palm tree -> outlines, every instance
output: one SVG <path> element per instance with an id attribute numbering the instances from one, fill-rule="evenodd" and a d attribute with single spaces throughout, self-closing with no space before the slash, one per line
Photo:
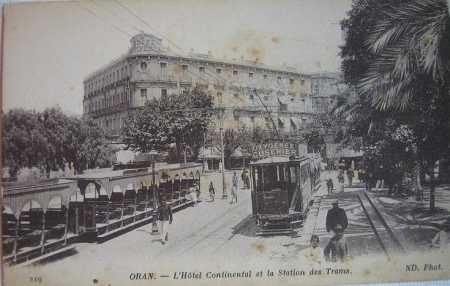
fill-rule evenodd
<path id="1" fill-rule="evenodd" d="M 429 116 L 430 109 L 425 109 L 419 105 L 430 103 L 442 102 L 443 98 L 449 98 L 450 94 L 450 23 L 449 8 L 446 0 L 410 0 L 396 2 L 381 6 L 380 16 L 375 25 L 371 28 L 365 44 L 374 56 L 366 72 L 358 84 L 358 90 L 369 98 L 373 107 L 377 111 L 405 112 L 412 109 L 421 119 Z M 416 156 L 416 187 L 419 193 L 421 188 L 419 179 L 422 167 L 421 161 L 423 157 L 419 141 Z M 434 170 L 431 174 L 430 209 L 434 209 Z M 428 131 L 427 135 L 434 136 L 433 131 Z M 430 165 L 434 166 L 435 162 L 431 161 Z"/>
<path id="2" fill-rule="evenodd" d="M 423 91 L 420 87 L 421 83 L 418 78 L 428 77 L 439 87 L 447 86 L 446 92 L 448 95 L 448 87 L 450 75 L 450 19 L 447 0 L 412 0 L 386 5 L 379 8 L 383 10 L 380 18 L 372 29 L 365 44 L 377 56 L 370 65 L 365 75 L 360 81 L 359 87 L 360 91 L 371 96 L 373 106 L 379 110 L 387 110 L 391 109 L 406 110 L 414 100 L 415 97 L 422 95 Z"/>

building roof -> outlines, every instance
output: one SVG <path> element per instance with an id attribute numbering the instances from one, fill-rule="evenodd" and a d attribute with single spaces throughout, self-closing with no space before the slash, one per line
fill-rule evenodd
<path id="1" fill-rule="evenodd" d="M 269 164 L 286 163 L 290 161 L 289 158 L 290 157 L 280 156 L 273 156 L 275 157 L 270 157 L 259 160 L 251 163 L 251 165 L 258 165 Z"/>
<path id="2" fill-rule="evenodd" d="M 189 55 L 183 55 L 175 53 L 166 48 L 158 52 L 153 51 L 151 52 L 145 51 L 131 53 L 130 50 L 125 54 L 117 58 L 86 76 L 84 82 L 100 74 L 115 65 L 122 62 L 128 58 L 141 55 L 160 56 L 164 56 L 174 58 L 178 58 L 182 60 L 193 61 L 198 61 L 202 62 L 213 63 L 243 67 L 253 69 L 261 69 L 273 72 L 280 72 L 300 75 L 304 77 L 310 77 L 310 75 L 301 72 L 290 66 L 270 66 L 257 61 L 241 60 L 230 60 L 215 58 L 209 54 L 190 53 Z M 140 34 L 133 36 L 130 41 L 134 40 L 138 37 L 149 36 L 155 36 L 148 34 L 140 33 Z"/>
<path id="3" fill-rule="evenodd" d="M 199 152 L 198 158 L 201 159 L 221 159 L 221 155 L 220 151 L 216 148 L 214 147 L 204 148 L 202 147 Z"/>
<path id="4" fill-rule="evenodd" d="M 113 170 L 110 168 L 104 168 L 102 169 L 93 169 L 88 171 L 83 174 L 71 177 L 65 178 L 70 180 L 79 179 L 83 179 L 90 180 L 112 178 L 116 177 L 129 176 L 133 176 L 137 174 L 151 174 L 151 168 L 128 169 L 118 170 Z M 197 167 L 201 165 L 193 162 L 189 162 L 185 164 L 178 163 L 170 164 L 162 162 L 164 163 L 155 163 L 155 172 L 167 170 L 174 170 L 184 168 Z"/>

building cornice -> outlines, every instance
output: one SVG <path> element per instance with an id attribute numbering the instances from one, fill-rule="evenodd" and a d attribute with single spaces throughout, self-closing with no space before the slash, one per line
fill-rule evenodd
<path id="1" fill-rule="evenodd" d="M 299 76 L 306 79 L 310 79 L 312 75 L 308 74 L 281 68 L 265 65 L 261 63 L 255 63 L 253 64 L 246 62 L 231 61 L 208 57 L 202 58 L 194 56 L 190 56 L 176 55 L 165 52 L 156 53 L 154 52 L 145 52 L 141 53 L 128 53 L 123 55 L 98 69 L 84 78 L 83 83 L 95 77 L 100 75 L 115 66 L 129 59 L 145 57 L 154 58 L 160 58 L 176 60 L 187 63 L 194 62 L 207 65 L 224 66 L 233 67 L 257 71 L 265 71 L 269 73 L 281 73 L 289 75 Z"/>

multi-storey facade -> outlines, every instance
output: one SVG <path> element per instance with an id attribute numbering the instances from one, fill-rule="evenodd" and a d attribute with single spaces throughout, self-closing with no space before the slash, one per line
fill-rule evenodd
<path id="1" fill-rule="evenodd" d="M 214 98 L 215 107 L 220 107 L 225 110 L 223 128 L 237 128 L 243 125 L 251 127 L 273 128 L 274 123 L 279 132 L 295 133 L 311 122 L 313 114 L 311 76 L 300 73 L 291 68 L 273 68 L 255 62 L 237 61 L 227 61 L 215 59 L 210 55 L 194 54 L 187 56 L 180 56 L 162 48 L 161 39 L 152 35 L 141 33 L 131 38 L 131 47 L 127 53 L 84 79 L 84 114 L 94 119 L 103 128 L 114 134 L 118 133 L 129 113 L 145 105 L 146 100 L 176 93 L 198 86 L 205 88 Z"/>
<path id="2" fill-rule="evenodd" d="M 336 102 L 338 96 L 343 94 L 348 91 L 348 87 L 343 81 L 340 74 L 331 72 L 311 74 L 311 84 L 312 94 L 311 98 L 313 113 L 326 113 L 330 111 L 333 106 L 335 106 Z"/>

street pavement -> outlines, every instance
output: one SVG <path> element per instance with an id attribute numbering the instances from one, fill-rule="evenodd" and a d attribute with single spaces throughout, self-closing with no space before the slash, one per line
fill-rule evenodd
<path id="1" fill-rule="evenodd" d="M 30 275 L 25 273 L 38 272 L 42 275 L 51 275 L 54 281 L 62 281 L 69 270 L 73 273 L 80 273 L 80 281 L 86 279 L 89 283 L 101 273 L 106 276 L 118 269 L 133 269 L 133 271 L 146 271 L 167 265 L 183 265 L 187 268 L 194 266 L 193 262 L 200 263 L 207 263 L 218 269 L 228 263 L 239 265 L 239 261 L 251 265 L 252 261 L 266 261 L 279 253 L 285 242 L 291 238 L 282 236 L 263 238 L 256 236 L 256 226 L 251 215 L 251 197 L 249 189 L 241 189 L 238 193 L 238 203 L 230 205 L 230 196 L 226 199 L 221 199 L 218 191 L 214 202 L 210 202 L 208 197 L 201 197 L 201 202 L 195 206 L 189 207 L 174 214 L 173 222 L 169 227 L 169 242 L 162 244 L 159 236 L 151 234 L 151 223 L 100 244 L 92 243 L 82 243 L 76 244 L 76 254 L 43 264 L 31 267 L 14 267 L 14 269 L 6 269 L 6 277 L 11 271 L 20 272 L 14 276 L 26 277 Z M 80 285 L 87 285 L 80 282 Z"/>
<path id="2" fill-rule="evenodd" d="M 117 281 L 127 281 L 130 272 L 158 271 L 164 274 L 164 269 L 173 270 L 175 265 L 178 271 L 201 269 L 202 265 L 207 265 L 209 269 L 254 268 L 258 266 L 265 267 L 271 263 L 277 264 L 284 263 L 290 264 L 305 263 L 303 252 L 309 245 L 311 234 L 317 234 L 320 238 L 320 244 L 323 249 L 331 236 L 325 229 L 325 221 L 326 213 L 331 206 L 331 199 L 338 197 L 349 218 L 349 226 L 346 233 L 350 248 L 350 255 L 354 257 L 366 256 L 381 252 L 359 203 L 356 197 L 357 193 L 363 191 L 362 187 L 345 188 L 343 192 L 328 195 L 325 180 L 331 177 L 337 186 L 336 172 L 322 172 L 320 186 L 314 196 L 315 203 L 311 208 L 302 228 L 293 236 L 278 236 L 264 237 L 256 236 L 256 227 L 252 214 L 250 189 L 241 189 L 238 193 L 238 203 L 230 205 L 230 197 L 221 200 L 219 191 L 216 195 L 216 199 L 213 203 L 203 194 L 202 201 L 195 206 L 189 207 L 174 214 L 173 224 L 169 226 L 169 242 L 162 244 L 158 235 L 151 235 L 151 223 L 100 244 L 92 243 L 80 243 L 75 245 L 76 253 L 47 263 L 31 267 L 5 268 L 5 277 L 12 277 L 11 273 L 16 272 L 15 276 L 25 280 L 36 273 L 44 277 L 51 277 L 55 285 L 63 285 L 66 277 L 76 275 L 80 285 L 93 285 L 92 281 L 107 281 L 116 275 Z M 439 197 L 447 189 L 438 191 Z M 20 285 L 27 285 L 15 280 Z"/>

